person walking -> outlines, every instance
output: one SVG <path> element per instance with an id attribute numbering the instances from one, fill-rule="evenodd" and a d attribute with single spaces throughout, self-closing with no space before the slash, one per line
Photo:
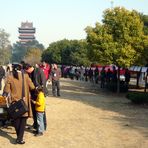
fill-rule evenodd
<path id="1" fill-rule="evenodd" d="M 57 65 L 55 64 L 53 64 L 53 68 L 52 68 L 50 76 L 50 80 L 52 81 L 52 92 L 53 96 L 60 96 L 61 95 L 60 92 L 60 85 L 61 71 L 59 70 Z"/>
<path id="2" fill-rule="evenodd" d="M 17 65 L 13 65 L 12 68 L 12 74 L 10 75 L 8 75 L 4 88 L 3 92 L 3 96 L 8 96 L 8 94 L 9 94 L 11 98 L 11 102 L 18 101 L 20 99 L 22 99 L 22 90 L 24 85 L 24 94 L 25 98 L 24 100 L 28 108 L 28 112 L 27 112 L 20 117 L 14 120 L 12 120 L 12 122 L 14 126 L 16 133 L 17 137 L 15 143 L 18 144 L 24 144 L 25 142 L 23 138 L 24 136 L 24 132 L 26 124 L 26 121 L 28 117 L 32 117 L 31 103 L 30 94 L 29 90 L 31 90 L 35 89 L 35 87 L 28 75 L 29 74 L 25 74 L 25 73 L 22 75 L 21 69 L 22 68 Z"/>
<path id="3" fill-rule="evenodd" d="M 45 129 L 44 124 L 44 120 L 45 106 L 45 98 L 43 90 L 43 87 L 41 86 L 40 85 L 37 89 L 37 97 L 36 101 L 32 100 L 31 100 L 34 105 L 35 103 L 35 107 L 37 119 L 37 133 L 36 131 L 35 136 L 42 136 Z"/>

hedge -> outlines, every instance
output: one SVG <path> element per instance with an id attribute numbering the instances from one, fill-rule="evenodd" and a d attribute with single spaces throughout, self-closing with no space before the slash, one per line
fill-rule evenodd
<path id="1" fill-rule="evenodd" d="M 146 92 L 128 92 L 128 95 L 127 93 L 126 98 L 132 101 L 133 103 L 138 104 L 148 104 L 148 93 Z"/>

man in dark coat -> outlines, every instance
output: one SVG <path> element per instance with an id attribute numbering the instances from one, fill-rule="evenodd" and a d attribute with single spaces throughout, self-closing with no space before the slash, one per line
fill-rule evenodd
<path id="1" fill-rule="evenodd" d="M 25 70 L 29 75 L 29 76 L 31 79 L 36 88 L 39 86 L 43 86 L 43 90 L 45 94 L 46 91 L 46 79 L 44 74 L 41 68 L 37 67 L 39 68 L 35 67 L 35 68 L 29 64 L 25 64 L 24 66 Z M 32 102 L 33 121 L 34 121 L 33 126 L 33 127 L 37 132 L 37 120 L 35 108 L 35 106 Z M 31 91 L 31 99 L 35 101 L 37 99 L 37 95 L 35 91 Z M 46 115 L 44 113 L 45 117 L 44 119 L 45 126 L 45 130 L 47 125 L 46 120 Z"/>

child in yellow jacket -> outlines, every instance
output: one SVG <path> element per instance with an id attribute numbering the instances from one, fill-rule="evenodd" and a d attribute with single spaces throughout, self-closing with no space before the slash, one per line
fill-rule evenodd
<path id="1" fill-rule="evenodd" d="M 36 101 L 32 100 L 32 101 L 35 105 L 35 107 L 37 118 L 37 134 L 36 132 L 35 136 L 39 136 L 43 135 L 43 131 L 45 130 L 44 123 L 45 106 L 45 97 L 43 91 L 43 89 L 40 85 L 37 89 L 37 97 Z"/>

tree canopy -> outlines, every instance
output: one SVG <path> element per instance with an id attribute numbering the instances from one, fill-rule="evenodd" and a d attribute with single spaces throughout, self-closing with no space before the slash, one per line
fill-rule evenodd
<path id="1" fill-rule="evenodd" d="M 54 63 L 70 65 L 88 65 L 90 64 L 88 59 L 87 56 L 87 44 L 85 40 L 69 40 L 65 39 L 63 40 L 51 43 L 47 49 L 47 50 L 44 51 L 42 55 L 42 59 L 43 61 L 47 61 L 49 63 Z"/>
<path id="2" fill-rule="evenodd" d="M 32 48 L 32 47 L 28 49 L 23 60 L 26 62 L 31 64 L 34 65 L 41 62 L 41 60 L 42 50 L 38 48 Z"/>
<path id="3" fill-rule="evenodd" d="M 20 62 L 21 60 L 28 59 L 29 61 L 31 60 L 32 62 L 31 58 L 32 57 L 28 55 L 28 52 L 31 52 L 32 54 L 32 50 L 37 49 L 38 51 L 38 49 L 42 52 L 44 50 L 44 46 L 36 40 L 32 40 L 34 41 L 30 41 L 25 44 L 20 44 L 22 43 L 18 42 L 14 44 L 13 45 L 12 61 L 13 62 Z M 35 56 L 37 55 L 33 55 L 31 56 Z M 31 57 L 30 58 L 30 59 L 27 58 Z M 36 59 L 35 60 L 36 62 Z"/>
<path id="4" fill-rule="evenodd" d="M 11 55 L 11 47 L 9 39 L 9 34 L 5 32 L 5 30 L 4 29 L 0 29 L 0 64 L 4 65 L 5 64 L 9 63 Z"/>
<path id="5" fill-rule="evenodd" d="M 140 17 L 143 22 L 144 26 L 144 31 L 145 35 L 148 35 L 148 15 L 147 15 L 140 13 Z"/>
<path id="6" fill-rule="evenodd" d="M 144 34 L 143 27 L 143 23 L 140 18 L 139 14 L 135 10 L 131 11 L 124 9 L 126 8 L 120 7 L 114 7 L 116 8 L 104 10 L 104 14 L 103 17 L 102 24 L 98 23 L 96 23 L 95 27 L 88 27 L 86 28 L 88 47 L 89 52 L 91 61 L 97 61 L 102 64 L 115 64 L 119 66 L 126 67 L 136 63 L 140 64 L 139 58 L 141 58 L 141 56 L 144 51 L 144 41 L 146 41 L 146 37 Z"/>

